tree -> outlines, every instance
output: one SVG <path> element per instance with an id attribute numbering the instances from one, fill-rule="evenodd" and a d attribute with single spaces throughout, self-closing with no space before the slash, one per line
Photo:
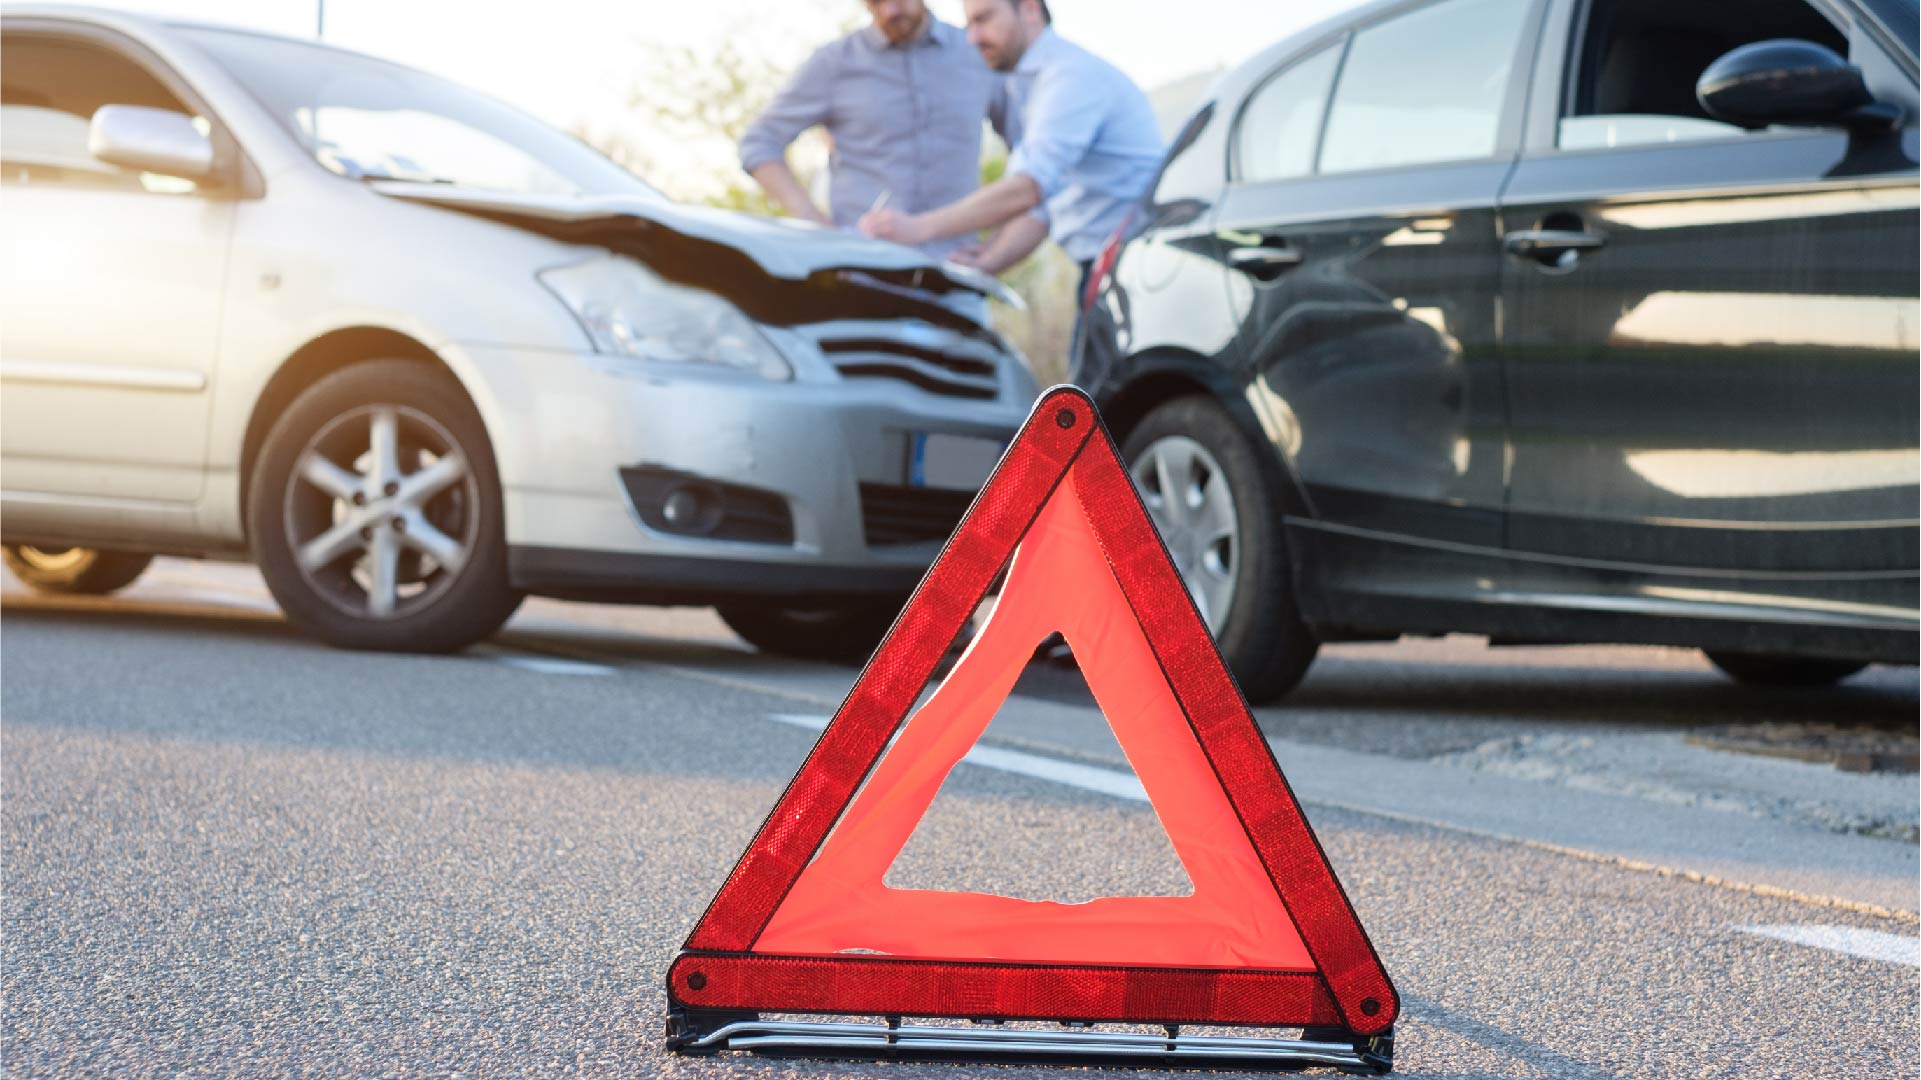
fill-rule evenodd
<path id="1" fill-rule="evenodd" d="M 730 38 L 711 54 L 699 55 L 690 47 L 655 48 L 646 84 L 632 89 L 628 105 L 681 146 L 722 139 L 731 149 L 781 85 L 782 73 L 763 57 L 748 51 L 738 40 Z M 716 206 L 771 216 L 782 212 L 731 160 L 721 173 L 710 180 L 711 191 L 701 200 Z M 807 158 L 804 148 L 794 156 Z"/>
<path id="2" fill-rule="evenodd" d="M 860 24 L 859 9 L 838 0 L 786 0 L 776 11 L 750 19 L 739 17 L 708 45 L 650 42 L 637 45 L 641 72 L 627 92 L 633 123 L 622 132 L 577 132 L 586 140 L 677 198 L 760 214 L 780 214 L 780 210 L 738 166 L 735 149 L 742 135 L 784 82 L 805 52 L 795 53 L 794 41 L 823 42 Z M 790 162 L 802 184 L 810 184 L 827 163 L 827 140 L 821 131 L 804 134 L 790 151 Z"/>

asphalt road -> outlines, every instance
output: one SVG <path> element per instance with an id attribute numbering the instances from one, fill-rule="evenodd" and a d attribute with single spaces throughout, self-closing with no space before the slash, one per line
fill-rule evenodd
<path id="1" fill-rule="evenodd" d="M 852 673 L 754 656 L 705 615 L 532 604 L 496 644 L 459 658 L 342 654 L 302 640 L 270 612 L 246 570 L 166 563 L 125 598 L 94 603 L 37 600 L 8 582 L 0 631 L 0 809 L 5 873 L 0 908 L 0 1062 L 7 1077 L 238 1076 L 1019 1075 L 1000 1068 L 672 1058 L 662 1051 L 663 973 L 680 941 L 808 749 Z M 1407 1005 L 1397 1032 L 1397 1074 L 1426 1077 L 1913 1077 L 1918 1071 L 1915 777 L 1728 755 L 1686 742 L 1701 726 L 1840 721 L 1912 738 L 1918 693 L 1913 669 L 1878 669 L 1838 692 L 1765 696 L 1725 685 L 1689 653 L 1624 649 L 1491 651 L 1456 640 L 1332 649 L 1291 704 L 1260 717 Z M 1033 669 L 989 733 L 990 754 L 956 770 L 889 879 L 1060 899 L 1181 891 L 1183 877 L 1151 808 L 1125 792 L 1130 775 L 1071 670 Z"/>

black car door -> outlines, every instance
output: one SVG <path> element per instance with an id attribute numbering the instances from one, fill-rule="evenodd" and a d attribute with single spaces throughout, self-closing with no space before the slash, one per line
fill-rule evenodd
<path id="1" fill-rule="evenodd" d="M 1216 222 L 1222 257 L 1240 272 L 1229 275 L 1232 310 L 1242 320 L 1234 351 L 1255 372 L 1251 392 L 1311 505 L 1316 527 L 1347 527 L 1404 537 L 1497 547 L 1501 537 L 1504 411 L 1497 356 L 1499 255 L 1495 201 L 1518 147 L 1522 101 L 1541 8 L 1534 0 L 1440 0 L 1390 8 L 1287 61 L 1247 99 L 1236 121 L 1230 179 Z"/>
<path id="2" fill-rule="evenodd" d="M 1854 575 L 1845 598 L 1866 614 L 1906 586 L 1911 607 L 1917 520 L 1917 214 L 1912 57 L 1886 51 L 1841 5 L 1788 0 L 1692 5 L 1662 0 L 1559 0 L 1536 79 L 1525 151 L 1503 196 L 1505 340 L 1513 442 L 1508 544 L 1523 553 L 1746 575 L 1736 592 L 1808 592 L 1782 583 L 1798 575 Z M 1710 120 L 1694 93 L 1699 72 L 1732 47 L 1775 37 L 1816 40 L 1869 69 L 1871 89 L 1908 107 L 1906 130 L 1865 137 L 1833 128 L 1772 128 L 1754 133 Z"/>

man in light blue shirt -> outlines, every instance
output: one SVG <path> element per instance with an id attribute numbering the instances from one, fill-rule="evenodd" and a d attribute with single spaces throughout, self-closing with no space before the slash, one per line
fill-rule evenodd
<path id="1" fill-rule="evenodd" d="M 933 209 L 966 196 L 978 186 L 983 119 L 1002 124 L 1002 77 L 989 69 L 960 30 L 933 17 L 922 0 L 865 0 L 872 24 L 818 48 L 745 132 L 738 147 L 742 166 L 791 215 L 818 223 L 853 227 L 862 214 L 881 204 L 909 213 Z M 829 208 L 823 213 L 800 185 L 785 160 L 787 148 L 800 133 L 818 124 L 828 130 L 833 146 L 829 167 Z M 931 254 L 946 255 L 962 245 L 959 238 L 916 242 Z"/>
<path id="2" fill-rule="evenodd" d="M 966 0 L 967 35 L 989 67 L 1011 73 L 1006 131 L 1012 149 L 1003 178 L 930 213 L 886 206 L 862 216 L 861 228 L 869 234 L 912 244 L 967 237 L 983 230 L 994 230 L 984 248 L 961 257 L 995 274 L 1021 260 L 1049 234 L 1086 273 L 1106 242 L 1125 226 L 1156 175 L 1165 149 L 1147 96 L 1118 68 L 1054 34 L 1044 0 Z"/>

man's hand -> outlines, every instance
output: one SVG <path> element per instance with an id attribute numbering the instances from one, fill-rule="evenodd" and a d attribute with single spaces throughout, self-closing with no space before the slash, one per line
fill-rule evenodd
<path id="1" fill-rule="evenodd" d="M 885 207 L 867 212 L 858 222 L 858 228 L 865 235 L 911 246 L 922 244 L 931 239 L 921 215 L 903 214 L 891 208 Z"/>
<path id="2" fill-rule="evenodd" d="M 781 160 L 763 164 L 753 170 L 750 174 L 773 200 L 795 218 L 823 225 L 831 225 L 831 219 L 814 204 L 785 161 Z"/>
<path id="3" fill-rule="evenodd" d="M 1048 222 L 1032 214 L 1023 214 L 1011 220 L 995 231 L 984 244 L 974 246 L 974 254 L 968 264 L 987 273 L 997 276 L 1025 259 L 1048 236 Z"/>
<path id="4" fill-rule="evenodd" d="M 871 211 L 859 220 L 859 230 L 867 235 L 914 246 L 949 237 L 970 235 L 985 229 L 998 229 L 1016 219 L 1026 217 L 1041 201 L 1041 191 L 1031 177 L 1013 172 L 953 203 L 921 214 L 902 214 L 885 207 Z M 1033 247 L 1031 243 L 1018 254 L 1023 255 Z M 1039 232 L 1045 235 L 1044 224 Z"/>
<path id="5" fill-rule="evenodd" d="M 945 256 L 946 260 L 963 266 L 978 268 L 981 266 L 981 260 L 986 250 L 986 245 L 979 243 L 970 243 L 957 248 Z"/>
<path id="6" fill-rule="evenodd" d="M 890 209 L 871 211 L 860 220 L 859 228 L 865 234 L 910 245 L 919 245 L 949 237 L 968 236 L 986 229 L 996 229 L 1018 216 L 1024 216 L 1041 202 L 1041 190 L 1029 176 L 1013 172 L 955 202 L 921 214 L 900 214 Z"/>

